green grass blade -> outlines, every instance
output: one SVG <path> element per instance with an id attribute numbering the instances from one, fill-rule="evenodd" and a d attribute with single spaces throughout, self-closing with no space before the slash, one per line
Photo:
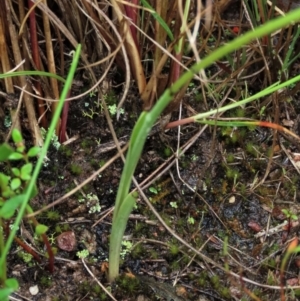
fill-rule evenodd
<path id="1" fill-rule="evenodd" d="M 0 79 L 11 77 L 22 76 L 31 76 L 29 75 L 36 76 L 42 76 L 54 78 L 62 82 L 65 82 L 65 79 L 55 74 L 47 72 L 41 71 L 32 71 L 28 70 L 30 71 L 17 71 L 9 73 L 0 74 Z"/>
<path id="2" fill-rule="evenodd" d="M 126 226 L 127 225 L 128 217 L 130 214 L 135 204 L 136 200 L 131 194 L 128 194 L 119 209 L 118 216 L 118 217 L 112 225 L 112 231 L 111 233 L 110 240 L 116 242 L 115 244 L 110 244 L 110 248 L 109 255 L 110 253 L 110 258 L 114 258 L 114 260 L 115 260 L 113 265 L 109 265 L 109 273 L 114 275 L 119 273 L 119 267 L 120 255 L 121 245 Z"/>
<path id="3" fill-rule="evenodd" d="M 159 23 L 166 32 L 171 41 L 175 40 L 172 32 L 167 24 L 160 16 L 150 4 L 145 0 L 141 0 L 142 4 L 147 8 L 150 9 L 150 12 L 152 15 Z"/>
<path id="4" fill-rule="evenodd" d="M 234 108 L 241 106 L 270 94 L 286 87 L 299 81 L 300 81 L 300 75 L 297 76 L 287 81 L 280 84 L 278 82 L 255 94 L 243 100 L 237 101 L 228 105 L 222 107 L 217 109 L 195 115 L 193 119 L 198 120 L 205 118 L 206 118 L 215 114 L 227 111 Z"/>
<path id="5" fill-rule="evenodd" d="M 300 32 L 300 28 L 299 25 L 295 34 L 294 32 L 294 36 L 291 45 L 290 43 L 289 49 L 285 57 L 284 62 L 282 68 L 283 72 L 284 71 L 299 57 L 299 53 L 293 58 L 291 59 L 293 53 L 295 49 L 295 45 L 296 43 L 299 39 Z"/>
<path id="6" fill-rule="evenodd" d="M 132 208 L 130 208 L 131 205 L 125 201 L 129 192 L 132 177 L 144 146 L 147 136 L 156 120 L 173 98 L 176 93 L 188 82 L 201 70 L 209 66 L 229 53 L 237 49 L 255 39 L 261 37 L 286 26 L 293 22 L 300 20 L 300 8 L 287 14 L 283 17 L 270 21 L 257 29 L 237 38 L 232 42 L 221 47 L 210 54 L 210 55 L 194 65 L 186 72 L 173 84 L 171 88 L 167 89 L 159 99 L 151 111 L 142 113 L 135 126 L 130 140 L 129 147 L 124 168 L 122 174 L 118 191 L 113 218 L 113 225 L 110 240 L 109 267 L 109 281 L 113 281 L 118 276 L 119 264 L 119 260 L 120 242 L 116 239 L 121 239 L 124 233 L 125 227 L 119 230 L 114 224 L 118 223 L 118 217 L 122 215 L 123 222 L 125 222 L 125 226 Z M 274 85 L 265 91 L 271 93 L 272 89 L 277 88 L 282 85 Z M 129 214 L 125 217 L 124 212 Z"/>
<path id="7" fill-rule="evenodd" d="M 63 89 L 58 104 L 57 108 L 52 119 L 44 145 L 41 151 L 30 181 L 27 188 L 22 205 L 20 207 L 19 211 L 7 240 L 0 258 L 0 269 L 4 268 L 3 267 L 17 230 L 23 216 L 36 182 L 48 149 L 50 145 L 51 139 L 62 110 L 64 102 L 67 96 L 68 90 L 70 89 L 74 75 L 76 70 L 80 55 L 81 45 L 79 44 L 74 55 L 72 63 Z"/>

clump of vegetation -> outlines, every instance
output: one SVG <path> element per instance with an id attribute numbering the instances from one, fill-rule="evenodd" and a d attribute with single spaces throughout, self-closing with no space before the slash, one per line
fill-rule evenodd
<path id="1" fill-rule="evenodd" d="M 58 211 L 54 210 L 49 210 L 45 212 L 45 214 L 46 218 L 52 221 L 56 221 L 60 219 L 61 215 Z"/>
<path id="2" fill-rule="evenodd" d="M 130 274 L 124 274 L 119 276 L 116 280 L 116 282 L 121 290 L 127 293 L 129 293 L 129 295 L 133 295 L 135 292 L 136 294 L 139 289 L 140 283 L 138 279 L 134 275 Z"/>
<path id="3" fill-rule="evenodd" d="M 71 157 L 73 153 L 70 147 L 65 145 L 62 145 L 59 149 L 60 153 L 62 154 L 68 158 L 70 158 Z"/>
<path id="4" fill-rule="evenodd" d="M 71 173 L 76 176 L 80 175 L 82 172 L 82 168 L 80 167 L 81 166 L 75 163 L 72 163 L 69 167 Z"/>

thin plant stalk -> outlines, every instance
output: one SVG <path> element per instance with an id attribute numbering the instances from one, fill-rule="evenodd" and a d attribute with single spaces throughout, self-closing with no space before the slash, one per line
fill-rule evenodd
<path id="1" fill-rule="evenodd" d="M 237 101 L 227 105 L 220 108 L 215 109 L 186 118 L 169 123 L 166 127 L 166 129 L 172 128 L 181 125 L 193 122 L 198 122 L 215 114 L 224 112 L 237 107 L 242 106 L 257 99 L 261 98 L 279 90 L 285 88 L 290 85 L 294 84 L 300 81 L 300 75 L 294 77 L 289 80 L 282 83 L 277 82 L 261 91 L 243 100 Z"/>
<path id="2" fill-rule="evenodd" d="M 59 120 L 61 111 L 69 89 L 71 86 L 74 75 L 76 70 L 80 55 L 81 47 L 78 43 L 73 59 L 67 78 L 58 103 L 57 108 L 53 117 L 49 128 L 47 134 L 44 145 L 41 150 L 40 155 L 37 162 L 30 181 L 24 195 L 23 202 L 19 209 L 19 210 L 10 233 L 8 237 L 0 257 L 0 270 L 2 270 L 5 266 L 6 259 L 11 246 L 17 231 L 19 225 L 23 217 L 29 201 L 40 171 L 42 167 L 46 154 L 51 142 L 51 138 L 55 130 L 56 125 L 58 120 Z M 30 71 L 26 71 L 28 75 Z"/>
<path id="3" fill-rule="evenodd" d="M 128 152 L 126 158 L 115 203 L 115 207 L 112 224 L 112 230 L 110 238 L 109 261 L 109 281 L 112 282 L 119 274 L 119 269 L 121 242 L 124 234 L 129 215 L 132 210 L 136 200 L 136 196 L 129 194 L 129 190 L 134 172 L 142 152 L 147 136 L 156 120 L 173 98 L 176 93 L 189 81 L 201 70 L 209 66 L 226 55 L 255 39 L 261 37 L 279 29 L 283 28 L 293 22 L 300 20 L 300 8 L 289 13 L 284 16 L 268 22 L 262 26 L 239 37 L 233 41 L 217 49 L 201 61 L 195 64 L 178 79 L 170 88 L 166 90 L 154 106 L 151 111 L 144 111 L 140 116 L 134 128 L 130 139 Z"/>

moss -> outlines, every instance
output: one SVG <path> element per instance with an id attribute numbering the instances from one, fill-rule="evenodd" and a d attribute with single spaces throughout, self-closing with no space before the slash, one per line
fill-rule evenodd
<path id="1" fill-rule="evenodd" d="M 117 103 L 118 101 L 117 97 L 114 91 L 112 90 L 110 91 L 106 94 L 106 101 L 107 105 L 113 105 Z"/>
<path id="2" fill-rule="evenodd" d="M 166 224 L 169 226 L 171 226 L 172 221 L 171 220 L 170 216 L 166 214 L 162 213 L 161 216 Z"/>
<path id="3" fill-rule="evenodd" d="M 210 279 L 210 281 L 213 287 L 217 289 L 217 287 L 218 289 L 220 285 L 220 281 L 219 276 L 215 275 L 213 275 Z"/>
<path id="4" fill-rule="evenodd" d="M 140 233 L 145 227 L 145 225 L 143 223 L 139 222 L 138 221 L 135 225 L 135 229 L 134 229 L 136 234 Z"/>
<path id="5" fill-rule="evenodd" d="M 194 240 L 196 247 L 200 248 L 200 247 L 204 248 L 203 247 L 204 242 L 202 237 L 200 236 L 202 235 L 199 235 L 195 237 Z M 205 249 L 205 246 L 204 247 Z"/>
<path id="6" fill-rule="evenodd" d="M 45 214 L 46 218 L 52 221 L 56 221 L 60 219 L 60 213 L 58 211 L 52 210 L 47 210 Z"/>
<path id="7" fill-rule="evenodd" d="M 222 296 L 220 297 L 226 298 L 226 299 L 231 297 L 230 289 L 226 287 L 223 287 L 218 290 L 220 295 Z"/>
<path id="8" fill-rule="evenodd" d="M 100 159 L 99 166 L 101 167 L 105 165 L 106 161 L 102 159 L 101 161 Z"/>
<path id="9" fill-rule="evenodd" d="M 259 147 L 256 145 L 250 142 L 249 141 L 246 145 L 245 149 L 247 153 L 255 157 L 259 156 L 258 155 L 258 151 Z"/>
<path id="10" fill-rule="evenodd" d="M 58 233 L 62 233 L 63 231 L 60 225 L 56 225 L 55 228 L 55 232 Z"/>
<path id="11" fill-rule="evenodd" d="M 39 280 L 41 286 L 46 287 L 50 287 L 52 285 L 52 281 L 51 277 L 48 276 L 44 276 L 44 275 L 40 277 Z"/>
<path id="12" fill-rule="evenodd" d="M 65 145 L 61 145 L 60 149 L 59 147 L 59 152 L 63 155 L 68 158 L 72 156 L 72 151 L 69 147 Z"/>
<path id="13" fill-rule="evenodd" d="M 172 155 L 172 151 L 171 148 L 167 147 L 165 147 L 164 150 L 164 156 L 166 157 L 170 157 Z"/>
<path id="14" fill-rule="evenodd" d="M 120 289 L 129 294 L 132 295 L 136 292 L 138 291 L 140 282 L 139 281 L 136 277 L 129 275 L 131 276 L 126 275 L 122 275 L 116 279 L 116 282 Z"/>
<path id="15" fill-rule="evenodd" d="M 82 172 L 82 170 L 80 166 L 74 163 L 72 163 L 69 168 L 71 173 L 74 175 L 76 175 L 76 176 L 81 174 Z"/>
<path id="16" fill-rule="evenodd" d="M 102 291 L 101 287 L 97 284 L 93 285 L 92 287 L 93 293 L 94 291 L 97 295 L 98 294 Z"/>
<path id="17" fill-rule="evenodd" d="M 212 183 L 212 178 L 210 174 L 206 174 L 204 178 L 205 184 L 208 186 L 206 187 L 211 187 Z"/>
<path id="18" fill-rule="evenodd" d="M 91 167 L 95 168 L 99 168 L 100 167 L 99 164 L 98 160 L 94 159 L 91 159 L 89 162 L 91 166 Z"/>
<path id="19" fill-rule="evenodd" d="M 200 287 L 204 287 L 207 286 L 208 275 L 206 271 L 202 271 L 200 274 L 198 280 L 197 278 L 197 282 Z"/>
<path id="20" fill-rule="evenodd" d="M 62 227 L 63 232 L 70 230 L 70 228 L 69 224 L 63 224 Z"/>
<path id="21" fill-rule="evenodd" d="M 247 189 L 246 184 L 242 183 L 240 183 L 238 187 L 239 191 L 241 195 L 245 195 L 247 191 Z"/>
<path id="22" fill-rule="evenodd" d="M 174 256 L 178 255 L 179 251 L 179 246 L 175 244 L 171 244 L 169 247 L 170 254 L 173 256 Z"/>
<path id="23" fill-rule="evenodd" d="M 181 268 L 179 263 L 176 259 L 176 261 L 173 261 L 170 266 L 172 270 L 173 271 L 177 271 L 181 269 L 179 268 Z"/>
<path id="24" fill-rule="evenodd" d="M 151 249 L 149 252 L 150 254 L 150 258 L 153 259 L 158 259 L 158 254 L 156 250 Z"/>
<path id="25" fill-rule="evenodd" d="M 237 108 L 235 111 L 234 117 L 244 117 L 245 115 L 245 109 L 241 108 Z"/>
<path id="26" fill-rule="evenodd" d="M 91 192 L 92 190 L 92 189 L 91 185 L 87 184 L 88 185 L 83 186 L 83 188 L 82 188 L 85 193 L 87 194 Z"/>
<path id="27" fill-rule="evenodd" d="M 177 224 L 177 229 L 176 227 L 177 232 L 183 234 L 185 229 L 186 224 L 186 220 L 183 218 L 179 218 L 177 221 L 176 226 Z"/>
<path id="28" fill-rule="evenodd" d="M 80 145 L 82 149 L 86 150 L 87 149 L 91 147 L 91 145 L 92 147 L 94 142 L 90 139 L 83 139 Z"/>
<path id="29" fill-rule="evenodd" d="M 133 258 L 140 259 L 143 254 L 145 254 L 145 250 L 142 244 L 138 244 L 131 250 L 131 254 Z"/>
<path id="30" fill-rule="evenodd" d="M 108 300 L 107 294 L 105 292 L 101 292 L 99 295 L 100 300 L 103 301 Z"/>
<path id="31" fill-rule="evenodd" d="M 237 169 L 233 168 L 228 168 L 226 172 L 226 177 L 231 180 L 235 180 L 239 178 L 239 171 Z"/>
<path id="32" fill-rule="evenodd" d="M 232 153 L 228 153 L 226 157 L 227 163 L 233 163 L 235 158 L 234 159 L 234 155 Z"/>
<path id="33" fill-rule="evenodd" d="M 270 258 L 268 261 L 268 266 L 274 268 L 275 268 L 277 264 L 276 265 L 276 260 L 274 258 Z"/>

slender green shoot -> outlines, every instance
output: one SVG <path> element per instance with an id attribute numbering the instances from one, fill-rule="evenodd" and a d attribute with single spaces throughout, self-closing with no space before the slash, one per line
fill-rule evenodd
<path id="1" fill-rule="evenodd" d="M 149 3 L 145 0 L 141 0 L 142 3 L 146 8 L 150 9 L 150 12 L 152 15 L 158 22 L 166 32 L 171 41 L 175 40 L 173 34 L 171 30 L 167 24 Z"/>
<path id="2" fill-rule="evenodd" d="M 50 145 L 51 139 L 60 116 L 63 106 L 65 98 L 66 99 L 69 88 L 70 89 L 74 75 L 76 70 L 80 55 L 81 45 L 79 44 L 73 57 L 73 60 L 66 80 L 59 77 L 57 78 L 61 80 L 66 83 L 65 84 L 61 94 L 57 109 L 54 114 L 48 132 L 44 145 L 40 152 L 40 154 L 32 175 L 25 192 L 22 196 L 22 202 L 20 202 L 19 210 L 9 235 L 7 239 L 0 255 L 0 270 L 6 267 L 6 260 L 14 238 L 24 215 L 25 211 L 28 207 L 28 203 L 34 191 L 36 183 L 38 176 L 43 164 L 48 149 Z M 8 295 L 18 288 L 16 279 L 6 279 L 8 280 L 4 283 L 4 287 L 0 289 L 0 300 L 7 300 Z M 53 76 L 45 72 L 35 72 L 26 71 L 21 73 L 17 72 L 14 73 L 1 75 L 0 79 L 1 78 L 9 76 L 29 75 L 41 75 L 41 73 L 45 76 Z"/>
<path id="3" fill-rule="evenodd" d="M 187 71 L 168 89 L 162 95 L 150 112 L 142 112 L 134 128 L 130 139 L 128 152 L 126 158 L 126 160 L 122 174 L 116 200 L 112 224 L 112 230 L 110 238 L 109 263 L 109 281 L 114 281 L 119 274 L 119 268 L 121 244 L 122 238 L 124 234 L 129 215 L 136 201 L 136 196 L 129 194 L 129 191 L 133 175 L 137 164 L 142 152 L 147 136 L 156 120 L 173 98 L 176 93 L 188 82 L 201 70 L 209 66 L 226 55 L 248 43 L 254 39 L 259 38 L 284 27 L 296 21 L 300 20 L 300 8 L 287 14 L 283 17 L 280 17 L 266 23 L 262 26 L 237 38 L 233 41 L 221 47 L 199 62 L 194 65 Z"/>

